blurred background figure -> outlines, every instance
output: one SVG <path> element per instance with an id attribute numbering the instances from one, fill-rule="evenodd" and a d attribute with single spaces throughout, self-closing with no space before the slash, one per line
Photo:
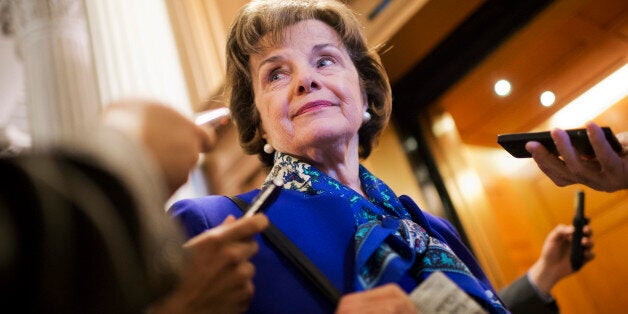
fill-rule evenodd
<path id="1" fill-rule="evenodd" d="M 209 134 L 172 108 L 154 102 L 128 101 L 112 104 L 105 109 L 103 122 L 84 135 L 88 140 L 51 147 L 0 159 L 0 221 L 2 236 L 0 243 L 0 305 L 23 312 L 78 313 L 136 313 L 150 310 L 160 313 L 188 313 L 205 312 L 209 309 L 221 312 L 239 312 L 246 308 L 252 295 L 253 266 L 248 260 L 258 250 L 251 238 L 265 228 L 267 221 L 263 215 L 237 221 L 230 220 L 212 232 L 200 235 L 184 244 L 181 230 L 163 211 L 165 201 L 187 180 L 187 175 L 195 166 L 200 153 L 211 150 L 213 141 Z M 21 302 L 26 295 L 30 302 Z"/>

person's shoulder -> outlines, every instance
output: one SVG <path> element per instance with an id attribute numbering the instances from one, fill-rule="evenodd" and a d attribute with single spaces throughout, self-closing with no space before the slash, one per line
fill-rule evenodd
<path id="1" fill-rule="evenodd" d="M 407 195 L 402 195 L 399 199 L 410 214 L 415 222 L 416 222 L 424 227 L 429 226 L 430 229 L 434 230 L 440 234 L 450 234 L 459 237 L 459 233 L 451 223 L 446 219 L 440 216 L 435 215 L 430 213 L 426 211 L 421 210 L 419 206 Z"/>
<path id="2" fill-rule="evenodd" d="M 201 197 L 181 199 L 173 203 L 167 211 L 173 215 L 183 211 L 199 211 L 210 210 L 214 211 L 227 208 L 237 208 L 236 203 L 231 199 L 238 198 L 249 203 L 259 190 L 253 190 L 236 196 L 214 195 L 210 195 Z"/>
<path id="3" fill-rule="evenodd" d="M 428 214 L 431 226 L 436 231 L 443 236 L 447 238 L 451 237 L 460 238 L 460 235 L 458 231 L 450 221 L 443 217 L 430 214 Z"/>
<path id="4" fill-rule="evenodd" d="M 226 196 L 218 195 L 211 195 L 202 197 L 183 199 L 177 201 L 172 204 L 168 210 L 168 213 L 182 224 L 188 237 L 192 237 L 206 230 L 214 227 L 220 224 L 227 217 L 231 215 L 237 217 L 242 216 L 242 211 L 233 200 Z"/>
<path id="5" fill-rule="evenodd" d="M 208 207 L 221 207 L 228 206 L 228 203 L 231 202 L 226 196 L 218 195 L 209 195 L 204 197 L 190 198 L 182 199 L 174 202 L 168 210 L 171 214 L 175 214 L 181 211 L 192 211 L 201 210 Z"/>

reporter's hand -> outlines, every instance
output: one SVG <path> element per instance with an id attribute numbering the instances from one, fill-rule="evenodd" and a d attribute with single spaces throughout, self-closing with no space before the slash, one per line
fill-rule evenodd
<path id="1" fill-rule="evenodd" d="M 214 135 L 197 126 L 190 120 L 172 108 L 156 102 L 137 100 L 130 100 L 113 103 L 107 106 L 103 113 L 103 120 L 105 124 L 121 131 L 144 147 L 154 159 L 162 172 L 171 195 L 187 181 L 190 172 L 196 164 L 200 152 L 206 152 L 210 150 L 215 142 Z"/>
<path id="2" fill-rule="evenodd" d="M 581 183 L 599 191 L 611 192 L 628 188 L 628 132 L 621 133 L 616 136 L 624 148 L 622 153 L 618 154 L 612 149 L 600 127 L 592 122 L 586 124 L 588 136 L 597 158 L 589 159 L 582 158 L 573 147 L 567 133 L 561 129 L 555 129 L 550 133 L 563 160 L 548 152 L 540 143 L 532 141 L 526 144 L 526 150 L 531 153 L 534 160 L 538 166 L 556 185 L 561 187 L 577 183 Z"/>
<path id="3" fill-rule="evenodd" d="M 377 314 L 395 313 L 396 314 L 408 313 L 417 314 L 418 310 L 407 294 L 396 284 L 388 284 L 370 290 L 348 294 L 342 297 L 336 310 L 336 314 L 351 314 L 355 313 L 366 314 L 370 313 Z"/>
<path id="4" fill-rule="evenodd" d="M 564 225 L 560 224 L 553 229 L 548 235 L 545 240 L 540 257 L 533 265 L 528 272 L 528 276 L 541 291 L 549 294 L 554 285 L 567 276 L 571 275 L 574 271 L 571 265 L 570 258 L 571 245 L 574 229 L 573 225 Z M 583 236 L 581 244 L 584 248 L 584 264 L 590 262 L 595 256 L 592 250 L 594 245 L 591 239 L 592 231 L 589 225 L 586 225 L 583 230 Z"/>
<path id="5" fill-rule="evenodd" d="M 236 220 L 231 215 L 220 225 L 205 232 L 189 240 L 183 247 L 190 252 L 190 260 L 185 269 L 180 283 L 171 294 L 160 303 L 154 306 L 152 310 L 157 313 L 240 313 L 246 311 L 255 289 L 252 281 L 255 271 L 250 259 L 258 250 L 258 243 L 253 239 L 255 235 L 261 232 L 268 226 L 269 222 L 266 216 L 261 213 L 253 216 Z"/>

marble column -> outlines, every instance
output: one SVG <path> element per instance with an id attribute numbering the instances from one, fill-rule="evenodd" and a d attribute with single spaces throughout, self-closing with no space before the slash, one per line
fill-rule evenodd
<path id="1" fill-rule="evenodd" d="M 145 98 L 157 100 L 176 109 L 183 114 L 190 116 L 193 111 L 177 46 L 165 0 L 103 0 L 91 1 L 85 0 L 85 4 L 94 52 L 94 63 L 97 70 L 98 82 L 101 103 L 106 104 L 123 98 Z M 207 188 L 204 176 L 197 167 L 192 173 L 189 181 L 167 202 L 168 206 L 177 199 L 198 196 L 207 194 Z"/>
<path id="2" fill-rule="evenodd" d="M 95 123 L 100 107 L 86 15 L 82 0 L 31 0 L 27 1 L 10 1 L 14 34 L 18 53 L 23 63 L 24 69 L 25 90 L 32 143 L 35 148 L 69 140 L 76 136 L 80 136 Z"/>
<path id="3" fill-rule="evenodd" d="M 193 113 L 177 47 L 166 5 L 164 0 L 99 0 L 97 1 L 84 1 L 94 50 L 94 61 L 97 71 L 100 98 L 103 105 L 127 97 L 157 99 L 187 115 Z"/>

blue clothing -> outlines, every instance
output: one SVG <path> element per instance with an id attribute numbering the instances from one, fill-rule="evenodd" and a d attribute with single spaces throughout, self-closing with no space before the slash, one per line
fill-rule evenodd
<path id="1" fill-rule="evenodd" d="M 407 292 L 411 291 L 434 270 L 445 269 L 444 273 L 491 313 L 505 312 L 488 280 L 472 255 L 463 244 L 454 228 L 446 220 L 425 213 L 407 196 L 397 197 L 388 187 L 364 168 L 360 166 L 360 177 L 366 198 L 309 165 L 285 154 L 280 153 L 266 183 L 276 176 L 284 179 L 284 189 L 266 213 L 270 220 L 308 256 L 343 294 L 396 281 Z M 257 266 L 254 282 L 256 288 L 250 311 L 266 313 L 319 313 L 334 312 L 330 304 L 282 257 L 277 255 L 263 238 L 259 237 L 260 251 L 251 261 Z M 217 225 L 229 215 L 240 216 L 242 212 L 228 198 L 215 196 L 176 202 L 170 210 L 173 215 L 181 220 L 190 237 Z M 239 196 L 249 203 L 259 190 Z"/>
<path id="2" fill-rule="evenodd" d="M 354 234 L 356 230 L 351 212 L 343 209 L 349 207 L 348 202 L 327 196 L 312 196 L 289 190 L 283 190 L 276 201 L 268 209 L 265 215 L 305 253 L 343 294 L 354 291 Z M 283 257 L 277 255 L 265 240 L 258 236 L 260 251 L 251 259 L 257 270 L 254 278 L 255 292 L 250 309 L 250 313 L 332 313 L 333 309 L 323 297 L 319 295 Z M 229 199 L 222 196 L 208 196 L 200 198 L 183 200 L 174 204 L 169 212 L 183 223 L 188 236 L 192 237 L 221 223 L 228 215 L 241 216 L 241 210 Z M 422 226 L 433 236 L 444 240 L 475 276 L 487 286 L 492 287 L 476 260 L 462 242 L 453 227 L 443 219 L 421 211 L 417 205 L 407 196 L 401 196 L 400 200 L 406 206 L 416 222 Z M 250 202 L 259 190 L 240 195 L 243 200 Z"/>
<path id="3" fill-rule="evenodd" d="M 276 201 L 265 211 L 268 218 L 307 255 L 342 293 L 353 291 L 354 282 L 353 267 L 353 234 L 355 230 L 351 213 L 337 209 L 347 206 L 334 198 L 326 196 L 306 196 L 297 191 L 283 190 Z M 250 313 L 332 313 L 334 309 L 317 291 L 313 290 L 308 282 L 283 257 L 278 255 L 262 237 L 258 236 L 257 240 L 260 245 L 259 252 L 251 259 L 256 268 L 254 280 L 255 294 L 250 305 Z M 241 211 L 230 199 L 220 196 L 210 196 L 201 198 L 185 200 L 174 203 L 169 212 L 182 221 L 189 236 L 192 237 L 222 222 L 228 215 L 241 216 Z M 249 203 L 259 190 L 238 196 Z"/>

